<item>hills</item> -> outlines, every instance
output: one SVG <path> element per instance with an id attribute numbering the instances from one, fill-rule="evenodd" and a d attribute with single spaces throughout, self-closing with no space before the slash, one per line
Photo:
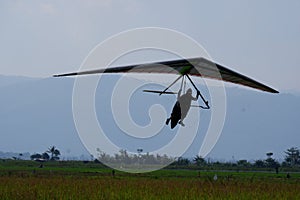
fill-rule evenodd
<path id="1" fill-rule="evenodd" d="M 74 78 L 46 78 L 42 79 L 21 77 L 5 76 L 0 76 L 0 130 L 1 134 L 0 147 L 0 151 L 5 152 L 42 152 L 50 146 L 54 145 L 61 150 L 62 158 L 84 155 L 89 158 L 89 154 L 81 142 L 78 135 L 73 121 L 72 108 L 72 94 Z M 221 136 L 209 157 L 221 160 L 256 159 L 266 158 L 265 153 L 269 152 L 273 152 L 275 158 L 281 159 L 285 156 L 283 151 L 293 146 L 299 146 L 300 136 L 299 132 L 300 122 L 300 98 L 298 95 L 289 93 L 282 93 L 275 95 L 265 93 L 240 87 L 226 87 L 227 99 L 226 103 L 227 107 L 226 118 L 223 130 Z M 96 97 L 97 110 L 101 109 L 101 107 L 110 105 L 110 102 L 98 102 L 99 95 L 110 95 L 113 84 L 118 80 L 118 76 L 110 76 L 103 79 L 105 87 L 98 87 L 98 91 Z M 143 99 L 142 105 L 136 106 L 142 109 L 153 103 L 158 103 L 161 101 L 163 105 L 167 105 L 167 111 L 171 109 L 176 97 L 172 96 L 162 99 L 161 97 L 145 98 L 138 94 L 137 97 Z M 200 147 L 203 139 L 203 135 L 199 134 L 185 155 L 192 158 Z M 116 125 L 112 120 L 111 113 L 107 113 L 104 117 L 98 116 L 99 121 L 105 121 L 107 127 L 110 131 L 115 132 L 119 130 Z M 149 119 L 145 113 L 133 108 L 131 115 L 141 124 L 147 123 Z M 204 111 L 204 121 L 210 116 Z"/>

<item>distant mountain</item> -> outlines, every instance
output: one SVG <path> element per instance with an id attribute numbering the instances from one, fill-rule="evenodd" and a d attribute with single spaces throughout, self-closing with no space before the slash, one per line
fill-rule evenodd
<path id="1" fill-rule="evenodd" d="M 30 153 L 27 152 L 23 153 L 7 152 L 1 152 L 0 150 L 0 158 L 5 159 L 22 159 L 29 160 L 30 158 Z"/>
<path id="2" fill-rule="evenodd" d="M 228 103 L 226 120 L 222 135 L 212 154 L 213 157 L 226 158 L 230 157 L 250 159 L 259 158 L 266 158 L 265 152 L 273 152 L 275 157 L 280 158 L 284 158 L 284 150 L 293 146 L 300 147 L 300 103 L 299 105 L 300 99 L 297 95 L 282 93 L 276 95 L 239 88 L 229 88 L 227 91 L 227 103 Z M 220 157 L 217 155 L 224 155 Z"/>
<path id="3" fill-rule="evenodd" d="M 62 153 L 62 158 L 76 156 L 84 155 L 88 157 L 89 153 L 85 149 L 80 140 L 74 125 L 72 111 L 72 94 L 74 78 L 58 78 L 36 79 L 18 77 L 0 76 L 0 131 L 1 135 L 0 146 L 0 151 L 7 152 L 42 152 L 50 146 L 55 145 Z M 300 97 L 297 95 L 282 93 L 275 95 L 261 92 L 240 87 L 227 87 L 227 109 L 225 125 L 221 137 L 213 150 L 208 157 L 227 160 L 238 159 L 253 159 L 266 158 L 265 153 L 272 151 L 275 157 L 280 158 L 284 157 L 283 151 L 292 146 L 300 146 L 300 136 L 299 132 L 300 124 Z M 143 99 L 143 105 L 139 105 L 139 109 L 133 109 L 132 114 L 139 124 L 147 124 L 148 115 L 139 111 L 154 102 L 155 98 L 167 105 L 167 110 L 171 110 L 176 97 L 169 96 L 165 98 L 144 96 L 136 96 Z M 105 100 L 98 101 L 100 95 L 109 95 L 114 84 L 118 79 L 118 76 L 112 76 L 104 79 L 105 87 L 99 87 L 96 98 L 97 110 L 110 106 L 110 102 Z M 119 131 L 114 122 L 111 113 L 106 112 L 105 116 L 99 114 L 98 118 L 112 134 Z M 197 137 L 195 141 L 185 155 L 192 157 L 199 149 L 203 139 L 203 135 Z M 166 134 L 167 138 L 172 136 Z M 209 111 L 200 111 L 204 113 Z"/>
<path id="4" fill-rule="evenodd" d="M 0 150 L 4 151 L 19 152 L 27 151 L 32 153 L 37 152 L 44 152 L 50 146 L 55 145 L 67 157 L 75 155 L 87 154 L 77 135 L 72 118 L 72 95 L 73 79 L 24 79 L 18 80 L 15 76 L 11 82 L 15 82 L 6 86 L 0 87 L 0 92 L 1 96 L 0 103 L 0 129 L 1 133 Z M 5 81 L 7 84 L 9 81 L 6 76 Z"/>
<path id="5" fill-rule="evenodd" d="M 4 87 L 20 83 L 24 83 L 30 81 L 36 80 L 39 78 L 33 78 L 18 76 L 8 76 L 0 75 L 0 88 L 3 87 Z"/>

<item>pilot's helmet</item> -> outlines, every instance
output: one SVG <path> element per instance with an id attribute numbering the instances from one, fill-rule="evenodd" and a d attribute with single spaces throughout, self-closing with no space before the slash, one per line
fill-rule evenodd
<path id="1" fill-rule="evenodd" d="M 188 94 L 192 94 L 192 90 L 193 89 L 189 88 L 186 93 Z"/>

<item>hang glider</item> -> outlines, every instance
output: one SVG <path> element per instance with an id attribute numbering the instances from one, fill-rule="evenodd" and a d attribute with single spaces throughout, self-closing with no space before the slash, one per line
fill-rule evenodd
<path id="1" fill-rule="evenodd" d="M 206 78 L 215 79 L 219 80 L 233 83 L 245 86 L 272 93 L 279 93 L 278 91 L 270 87 L 248 77 L 243 75 L 202 57 L 198 57 L 196 58 L 182 59 L 167 61 L 134 65 L 121 66 L 117 67 L 113 67 L 105 69 L 101 69 L 86 71 L 54 75 L 54 77 L 74 76 L 83 75 L 102 73 L 152 73 L 171 74 L 175 74 L 195 76 Z"/>

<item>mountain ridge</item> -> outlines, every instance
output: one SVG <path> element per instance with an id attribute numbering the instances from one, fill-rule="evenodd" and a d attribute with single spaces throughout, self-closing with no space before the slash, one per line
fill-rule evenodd
<path id="1" fill-rule="evenodd" d="M 0 129 L 2 137 L 0 144 L 0 151 L 7 152 L 39 152 L 52 145 L 56 146 L 68 157 L 77 156 L 82 154 L 89 155 L 85 148 L 82 144 L 76 131 L 72 113 L 72 95 L 74 79 L 72 78 L 59 79 L 55 78 L 43 78 L 43 79 L 0 76 L 0 91 L 1 95 L 0 104 Z M 226 87 L 227 105 L 227 110 L 225 123 L 223 131 L 219 140 L 215 147 L 209 155 L 209 157 L 229 160 L 233 157 L 237 159 L 241 158 L 250 159 L 254 159 L 265 158 L 265 153 L 272 150 L 274 157 L 282 158 L 285 150 L 293 146 L 299 146 L 300 137 L 298 133 L 299 128 L 300 110 L 300 96 L 288 93 L 282 93 L 275 95 L 237 87 Z M 199 136 L 190 148 L 186 153 L 187 156 L 193 156 L 201 144 L 203 136 Z M 113 76 L 105 79 L 107 85 L 112 84 L 118 79 L 118 76 Z M 170 104 L 169 109 L 173 105 L 174 97 L 169 97 L 167 103 Z M 145 118 L 145 116 L 133 111 L 137 118 Z M 110 92 L 107 88 L 102 94 L 107 94 Z M 110 126 L 115 126 L 113 122 Z"/>

